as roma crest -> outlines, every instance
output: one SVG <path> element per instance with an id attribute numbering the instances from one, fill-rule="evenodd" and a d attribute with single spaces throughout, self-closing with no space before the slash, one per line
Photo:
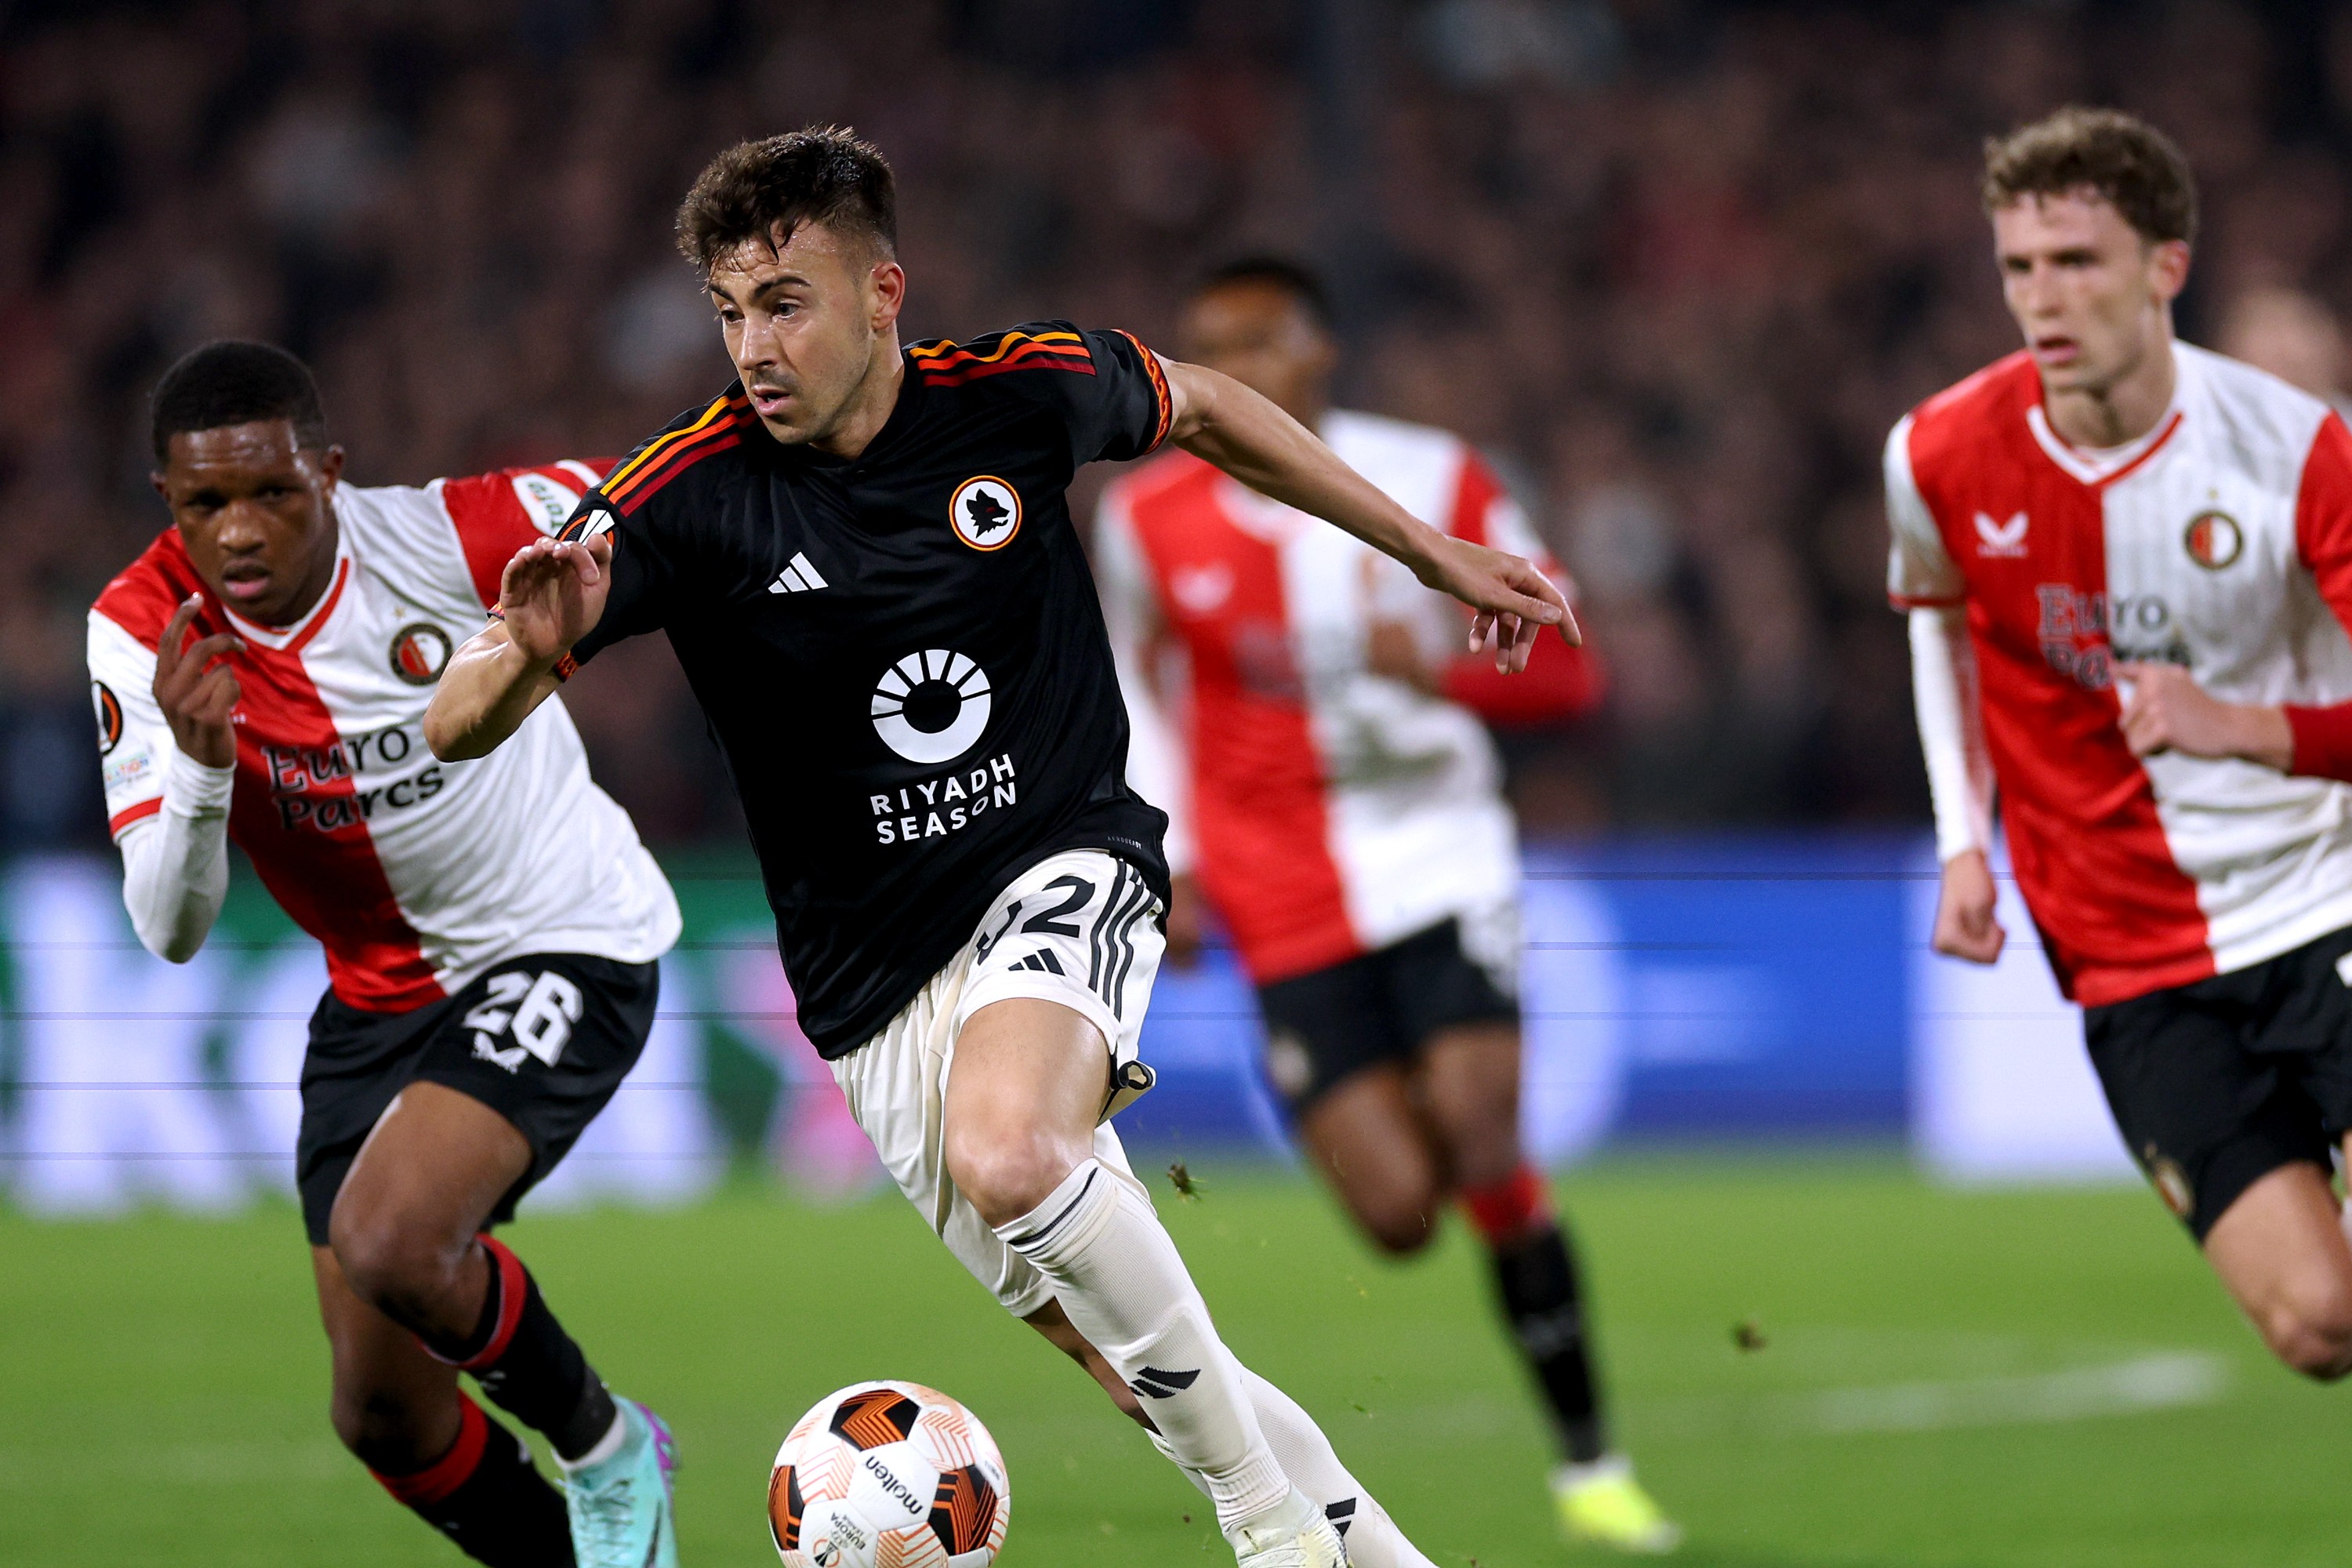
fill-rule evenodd
<path id="1" fill-rule="evenodd" d="M 405 683 L 421 687 L 436 683 L 455 650 L 449 636 L 437 626 L 428 622 L 416 622 L 403 627 L 395 634 L 388 652 L 391 671 Z"/>
<path id="2" fill-rule="evenodd" d="M 976 476 L 961 484 L 950 498 L 950 519 L 959 538 L 976 551 L 992 552 L 1009 544 L 1019 531 L 1022 521 L 1022 502 L 1017 491 L 1006 481 L 993 476 Z"/>
<path id="3" fill-rule="evenodd" d="M 2183 536 L 2187 553 L 2198 565 L 2210 571 L 2220 571 L 2232 564 L 2242 554 L 2244 542 L 2241 525 L 2228 514 L 2216 510 L 2200 512 L 2189 521 Z"/>

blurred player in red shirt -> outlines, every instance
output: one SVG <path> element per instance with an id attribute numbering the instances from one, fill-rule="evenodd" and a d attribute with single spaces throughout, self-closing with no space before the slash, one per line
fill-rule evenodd
<path id="1" fill-rule="evenodd" d="M 2062 990 L 2084 1007 L 2088 1047 L 2124 1141 L 2278 1357 L 2315 1379 L 2352 1373 L 2352 1261 L 2328 1168 L 2352 1123 L 2352 437 L 2327 404 L 2259 370 L 2174 340 L 2171 306 L 2187 280 L 2197 198 L 2186 160 L 2158 132 L 2122 113 L 2070 108 L 1988 144 L 1984 192 L 2005 298 L 2027 347 L 1923 404 L 1897 426 L 1885 448 L 1894 598 L 1910 614 L 1918 718 L 1935 800 L 1942 883 L 1933 944 L 1948 955 L 1990 963 L 2004 944 L 1987 858 L 1996 791 L 2018 883 Z"/>
<path id="2" fill-rule="evenodd" d="M 1570 1533 L 1633 1550 L 1666 1550 L 1679 1539 L 1605 1441 L 1573 1259 L 1541 1176 L 1525 1161 L 1518 1136 L 1517 848 L 1495 751 L 1482 721 L 1538 723 L 1585 711 L 1597 697 L 1593 661 L 1559 639 L 1539 642 L 1526 672 L 1506 680 L 1486 661 L 1462 655 L 1464 616 L 1393 562 L 1181 452 L 1158 458 L 1109 488 L 1097 521 L 1096 562 L 1132 723 L 1131 777 L 1171 817 L 1171 945 L 1197 942 L 1203 894 L 1232 934 L 1269 1025 L 1269 1068 L 1317 1163 L 1366 1234 L 1388 1253 L 1410 1255 L 1429 1243 L 1448 1197 L 1459 1197 L 1489 1247 L 1507 1313 L 1559 1425 L 1566 1455 L 1553 1488 Z M 1328 406 L 1328 385 L 1337 357 L 1322 287 L 1295 264 L 1260 258 L 1220 268 L 1189 302 L 1181 353 L 1244 382 L 1281 405 L 1415 516 L 1455 536 L 1525 555 L 1558 575 L 1525 516 L 1475 451 L 1451 433 Z"/>

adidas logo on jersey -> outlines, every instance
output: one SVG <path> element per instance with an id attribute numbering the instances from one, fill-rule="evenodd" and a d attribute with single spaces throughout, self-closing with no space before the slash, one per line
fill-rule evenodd
<path id="1" fill-rule="evenodd" d="M 786 568 L 768 587 L 768 593 L 774 594 L 798 593 L 825 588 L 829 584 L 803 552 L 795 552 Z"/>
<path id="2" fill-rule="evenodd" d="M 1042 949 L 1010 965 L 1011 969 L 1063 975 L 1067 973 L 1053 952 Z"/>
<path id="3" fill-rule="evenodd" d="M 2027 554 L 2026 535 L 2029 524 L 2028 514 L 2021 510 L 2012 515 L 2006 522 L 1999 522 L 1980 510 L 1974 515 L 1974 527 L 1979 538 L 1978 555 L 1983 558 L 2022 558 Z"/>

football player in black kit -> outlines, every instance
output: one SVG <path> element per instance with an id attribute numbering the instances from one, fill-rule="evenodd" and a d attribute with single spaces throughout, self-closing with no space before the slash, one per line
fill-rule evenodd
<path id="1" fill-rule="evenodd" d="M 1543 626 L 1576 637 L 1562 595 L 1526 561 L 1444 535 L 1412 518 L 1266 399 L 1218 374 L 1162 360 L 1129 334 L 1038 322 L 964 342 L 898 343 L 906 276 L 895 258 L 894 182 L 876 149 L 830 129 L 736 145 L 705 169 L 680 208 L 678 237 L 715 303 L 739 382 L 648 441 L 587 496 L 562 535 L 527 546 L 505 569 L 499 618 L 451 659 L 425 723 L 436 755 L 475 757 L 499 745 L 576 665 L 623 637 L 665 630 L 709 718 L 742 799 L 805 1030 L 900 1186 L 982 1284 L 1087 1369 L 1206 1495 L 1243 1568 L 1414 1568 L 1427 1562 L 1346 1471 L 1304 1411 L 1232 1357 L 1108 1121 L 1150 1081 L 1135 1045 L 1162 947 L 1164 817 L 1124 785 L 1127 722 L 1093 584 L 1064 495 L 1079 465 L 1139 458 L 1171 439 L 1249 485 L 1360 536 L 1473 608 L 1472 646 L 1518 669 Z"/>

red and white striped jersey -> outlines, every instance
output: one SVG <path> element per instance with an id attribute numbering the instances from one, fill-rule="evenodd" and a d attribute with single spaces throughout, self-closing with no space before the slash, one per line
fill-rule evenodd
<path id="1" fill-rule="evenodd" d="M 1135 731 L 1130 777 L 1141 794 L 1171 812 L 1170 862 L 1182 871 L 1189 851 L 1253 978 L 1263 983 L 1320 968 L 1515 897 L 1518 873 L 1514 821 L 1501 795 L 1497 759 L 1478 714 L 1505 722 L 1531 722 L 1580 710 L 1594 696 L 1590 661 L 1547 635 L 1527 673 L 1501 678 L 1486 659 L 1459 658 L 1467 623 L 1459 605 L 1422 586 L 1403 566 L 1329 524 L 1255 493 L 1200 459 L 1177 451 L 1115 481 L 1101 503 L 1095 546 L 1106 611 Z M 1344 410 L 1328 415 L 1319 432 L 1340 458 L 1418 518 L 1460 537 L 1517 552 L 1555 571 L 1524 514 L 1466 442 L 1442 431 Z M 1412 625 L 1430 664 L 1448 671 L 1444 697 L 1370 672 L 1368 642 L 1375 619 Z M 1183 654 L 1185 699 L 1163 716 L 1147 680 L 1168 642 Z"/>
<path id="2" fill-rule="evenodd" d="M 2180 343 L 2174 405 L 2147 437 L 2110 453 L 2071 448 L 2048 424 L 2032 361 L 2017 353 L 1929 400 L 1895 427 L 1885 457 L 1893 542 L 1889 590 L 1899 607 L 1964 605 L 1976 663 L 1984 733 L 2018 879 L 2063 991 L 2084 1005 L 2104 1005 L 2248 966 L 2352 923 L 2352 436 L 2326 405 L 2261 371 Z M 2296 740 L 2292 774 L 2241 760 L 2132 756 L 2119 727 L 2116 661 L 2167 661 L 2187 667 L 2202 689 L 2231 703 L 2286 705 Z"/>
<path id="3" fill-rule="evenodd" d="M 357 1008 L 403 1012 L 450 994 L 506 955 L 567 951 L 643 963 L 668 950 L 681 929 L 675 896 L 623 810 L 592 783 L 581 741 L 560 700 L 544 702 L 507 744 L 481 760 L 437 763 L 424 742 L 421 722 L 439 674 L 457 646 L 481 628 L 508 560 L 525 542 L 561 525 L 601 470 L 570 461 L 410 488 L 337 486 L 338 558 L 330 589 L 297 625 L 273 628 L 246 621 L 204 587 L 175 530 L 167 530 L 98 597 L 89 617 L 88 656 L 99 716 L 108 810 L 117 840 L 156 815 L 178 750 L 152 693 L 157 647 L 174 608 L 193 593 L 204 596 L 194 634 L 232 631 L 246 644 L 231 659 L 241 688 L 228 831 L 287 913 L 324 945 L 333 992 Z"/>

